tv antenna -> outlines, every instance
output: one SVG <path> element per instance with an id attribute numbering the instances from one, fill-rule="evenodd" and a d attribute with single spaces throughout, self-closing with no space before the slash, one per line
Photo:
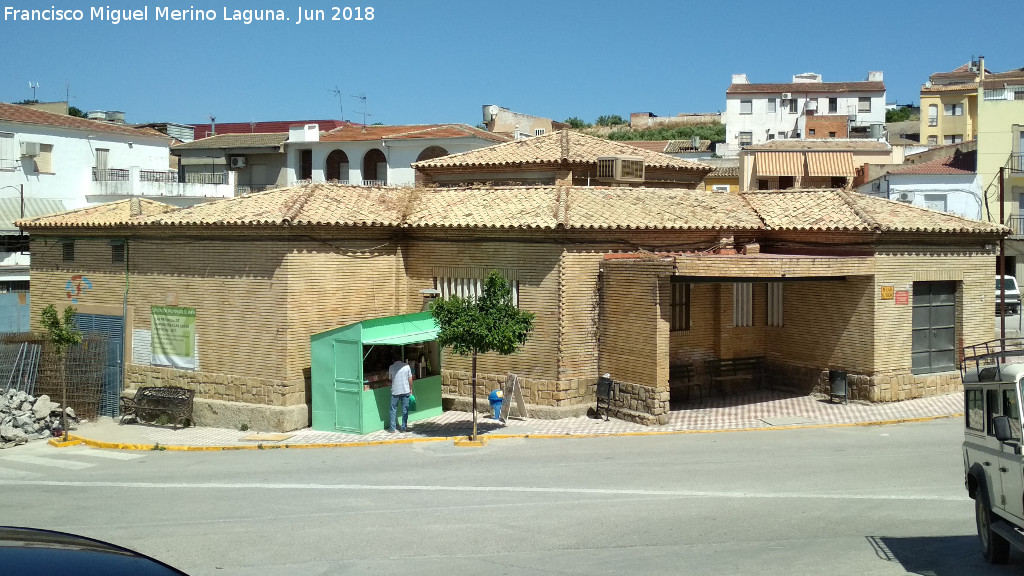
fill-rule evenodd
<path id="1" fill-rule="evenodd" d="M 30 81 L 27 83 L 29 84 L 29 88 L 33 91 L 33 100 L 37 100 L 36 93 L 36 91 L 39 86 L 38 82 L 34 82 Z"/>
<path id="2" fill-rule="evenodd" d="M 340 115 L 340 120 L 344 122 L 343 103 L 343 96 L 342 92 L 337 84 L 333 90 L 327 89 L 334 94 L 338 99 L 339 103 Z"/>
<path id="3" fill-rule="evenodd" d="M 367 97 L 364 92 L 357 95 L 351 95 L 351 97 L 361 100 L 363 109 L 362 113 L 363 119 L 362 123 L 365 127 L 366 123 L 366 119 L 368 115 L 372 117 L 374 115 L 366 112 L 366 105 Z"/>

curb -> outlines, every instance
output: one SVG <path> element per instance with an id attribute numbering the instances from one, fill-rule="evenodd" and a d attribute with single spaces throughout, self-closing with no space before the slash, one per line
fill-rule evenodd
<path id="1" fill-rule="evenodd" d="M 480 437 L 475 442 L 464 436 L 453 437 L 413 438 L 334 443 L 300 444 L 273 444 L 202 446 L 116 443 L 94 440 L 70 434 L 68 442 L 55 442 L 52 438 L 49 443 L 58 448 L 76 445 L 86 445 L 94 448 L 118 450 L 200 452 L 247 450 L 263 450 L 337 448 L 353 448 L 375 446 L 444 442 L 451 441 L 458 447 L 485 447 L 490 440 L 523 439 L 569 439 L 656 436 L 786 430 L 878 426 L 920 422 L 963 417 L 963 413 L 878 421 L 824 424 L 816 424 L 729 429 L 648 431 L 608 433 L 585 433 L 539 434 L 528 433 L 516 434 L 494 434 Z"/>

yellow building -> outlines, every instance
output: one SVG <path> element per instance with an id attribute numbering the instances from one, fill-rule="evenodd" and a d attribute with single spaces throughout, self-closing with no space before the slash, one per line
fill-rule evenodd
<path id="1" fill-rule="evenodd" d="M 1001 222 L 1012 228 L 1013 234 L 1006 240 L 1006 273 L 1018 276 L 1024 276 L 1024 188 L 1024 68 L 1001 73 L 982 75 L 979 92 L 977 168 L 985 198 L 982 217 L 989 222 Z M 1002 210 L 1000 211 L 1000 172 L 1003 176 L 1002 197 Z"/>
<path id="2" fill-rule="evenodd" d="M 932 74 L 927 82 L 921 89 L 921 104 L 920 133 L 921 143 L 935 146 L 953 144 L 974 139 L 977 134 L 979 69 L 983 64 L 983 58 L 979 61 L 972 61 L 952 71 Z"/>

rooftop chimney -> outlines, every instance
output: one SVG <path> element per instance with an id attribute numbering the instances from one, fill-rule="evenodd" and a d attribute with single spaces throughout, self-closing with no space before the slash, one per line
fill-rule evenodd
<path id="1" fill-rule="evenodd" d="M 750 84 L 745 73 L 740 74 L 732 74 L 732 84 Z"/>
<path id="2" fill-rule="evenodd" d="M 869 71 L 867 81 L 872 82 L 883 82 L 883 71 Z"/>

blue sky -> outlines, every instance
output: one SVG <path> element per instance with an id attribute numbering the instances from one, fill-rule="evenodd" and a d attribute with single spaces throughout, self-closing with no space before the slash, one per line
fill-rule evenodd
<path id="1" fill-rule="evenodd" d="M 944 2 L 790 2 L 654 0 L 519 0 L 512 2 L 405 0 L 378 0 L 365 4 L 295 0 L 252 0 L 235 4 L 197 0 L 182 3 L 61 0 L 13 0 L 7 5 L 17 9 L 81 9 L 83 22 L 41 22 L 1 21 L 7 56 L 0 65 L 0 101 L 11 102 L 33 97 L 29 82 L 38 83 L 37 97 L 43 101 L 63 100 L 70 84 L 71 104 L 82 109 L 123 110 L 129 122 L 205 123 L 211 113 L 221 122 L 339 118 L 362 121 L 360 94 L 366 96 L 367 121 L 389 124 L 457 122 L 480 123 L 482 104 L 496 104 L 518 111 L 561 120 L 573 115 L 592 122 L 598 115 L 649 111 L 661 116 L 721 110 L 732 73 L 746 73 L 752 82 L 787 82 L 794 73 L 819 72 L 826 81 L 862 81 L 870 70 L 884 71 L 888 101 L 917 102 L 920 86 L 932 72 L 949 70 L 982 53 L 990 70 L 1001 71 L 1024 66 L 1019 24 L 1020 1 Z M 224 20 L 224 9 L 281 9 L 290 21 L 244 23 Z M 92 6 L 116 9 L 148 9 L 149 21 L 113 23 L 89 19 Z M 215 10 L 215 21 L 155 21 L 157 7 Z M 373 21 L 329 21 L 344 6 L 374 7 Z M 328 21 L 295 23 L 301 9 L 322 9 Z"/>

